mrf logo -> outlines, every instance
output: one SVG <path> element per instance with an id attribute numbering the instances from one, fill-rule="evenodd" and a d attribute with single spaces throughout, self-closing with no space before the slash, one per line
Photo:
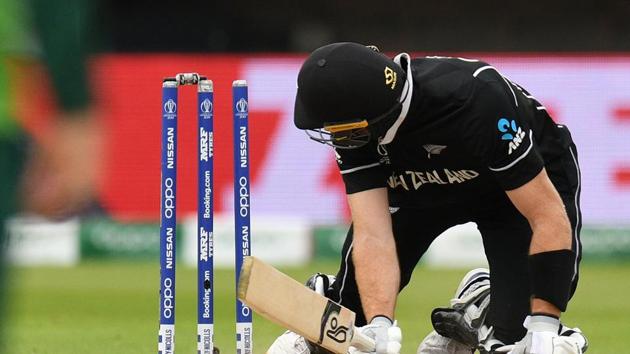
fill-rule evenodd
<path id="1" fill-rule="evenodd" d="M 322 317 L 320 329 L 320 335 L 318 340 L 318 344 L 322 343 L 324 339 L 324 335 L 337 343 L 343 343 L 350 339 L 348 334 L 349 328 L 339 324 L 338 316 L 341 309 L 340 305 L 330 300 L 329 299 Z"/>
<path id="2" fill-rule="evenodd" d="M 384 72 L 385 78 L 385 82 L 386 86 L 389 86 L 392 90 L 395 88 L 397 79 L 397 75 L 395 71 L 389 67 L 385 67 Z"/>
<path id="3" fill-rule="evenodd" d="M 199 259 L 203 261 L 208 261 L 208 259 L 213 253 L 212 249 L 213 245 L 212 243 L 213 233 L 208 231 L 203 227 L 199 227 L 199 244 L 200 242 L 199 251 Z"/>
<path id="4" fill-rule="evenodd" d="M 510 141 L 508 147 L 508 155 L 510 155 L 519 147 L 523 140 L 526 134 L 519 125 L 518 127 L 514 119 L 510 120 L 506 118 L 500 118 L 497 124 L 497 127 L 500 133 L 501 139 L 505 141 Z"/>

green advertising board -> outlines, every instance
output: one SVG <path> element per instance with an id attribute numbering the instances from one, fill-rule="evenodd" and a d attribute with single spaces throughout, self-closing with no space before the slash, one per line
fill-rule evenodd
<path id="1" fill-rule="evenodd" d="M 583 228 L 581 234 L 583 261 L 587 262 L 616 261 L 630 261 L 630 227 L 617 226 L 589 226 Z M 348 226 L 344 225 L 321 225 L 314 228 L 314 243 L 315 257 L 319 259 L 340 259 L 342 247 L 347 232 Z M 471 237 L 481 237 L 477 235 L 471 235 Z"/>
<path id="2" fill-rule="evenodd" d="M 136 260 L 149 259 L 159 259 L 159 226 L 154 223 L 120 223 L 110 219 L 104 218 L 95 218 L 83 220 L 81 224 L 80 239 L 81 254 L 83 259 L 132 259 Z"/>

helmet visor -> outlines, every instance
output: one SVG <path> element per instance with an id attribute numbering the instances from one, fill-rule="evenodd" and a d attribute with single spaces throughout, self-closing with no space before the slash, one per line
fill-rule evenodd
<path id="1" fill-rule="evenodd" d="M 352 149 L 361 147 L 365 145 L 370 141 L 372 133 L 370 131 L 369 127 L 375 125 L 381 121 L 393 115 L 402 106 L 402 102 L 397 101 L 388 111 L 370 120 L 365 119 L 351 122 L 341 122 L 325 123 L 323 128 L 307 129 L 305 131 L 312 140 L 337 148 L 344 149 Z"/>
<path id="2" fill-rule="evenodd" d="M 318 129 L 310 129 L 304 130 L 310 139 L 336 148 L 345 149 L 352 149 L 361 147 L 367 144 L 370 140 L 371 135 L 367 127 L 367 121 L 361 121 L 366 124 L 362 127 L 358 125 L 354 128 L 331 131 L 327 130 L 326 127 Z"/>

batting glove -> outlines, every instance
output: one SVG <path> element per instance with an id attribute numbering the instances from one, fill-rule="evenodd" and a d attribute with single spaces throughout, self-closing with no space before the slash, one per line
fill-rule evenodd
<path id="1" fill-rule="evenodd" d="M 580 346 L 575 338 L 564 336 L 559 336 L 560 323 L 558 319 L 553 317 L 542 315 L 533 315 L 526 318 L 524 325 L 528 330 L 526 336 L 520 341 L 513 345 L 504 346 L 495 350 L 499 353 L 518 354 L 583 354 Z"/>
<path id="2" fill-rule="evenodd" d="M 400 354 L 402 335 L 401 330 L 397 325 L 397 323 L 384 316 L 375 316 L 368 325 L 361 327 L 357 327 L 356 330 L 375 340 L 375 351 L 369 353 L 384 354 Z M 356 354 L 368 354 L 368 353 L 360 351 L 353 347 L 350 352 Z"/>

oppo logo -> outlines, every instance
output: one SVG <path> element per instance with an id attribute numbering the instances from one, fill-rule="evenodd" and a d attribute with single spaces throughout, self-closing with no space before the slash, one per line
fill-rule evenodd
<path id="1" fill-rule="evenodd" d="M 247 185 L 249 180 L 243 176 L 239 178 L 239 208 L 240 206 L 239 212 L 241 217 L 246 217 L 249 212 L 249 195 Z"/>
<path id="2" fill-rule="evenodd" d="M 164 190 L 164 217 L 168 219 L 172 218 L 174 216 L 175 206 L 175 197 L 173 189 L 174 185 L 173 179 L 169 177 L 164 180 L 164 185 L 165 189 Z"/>

